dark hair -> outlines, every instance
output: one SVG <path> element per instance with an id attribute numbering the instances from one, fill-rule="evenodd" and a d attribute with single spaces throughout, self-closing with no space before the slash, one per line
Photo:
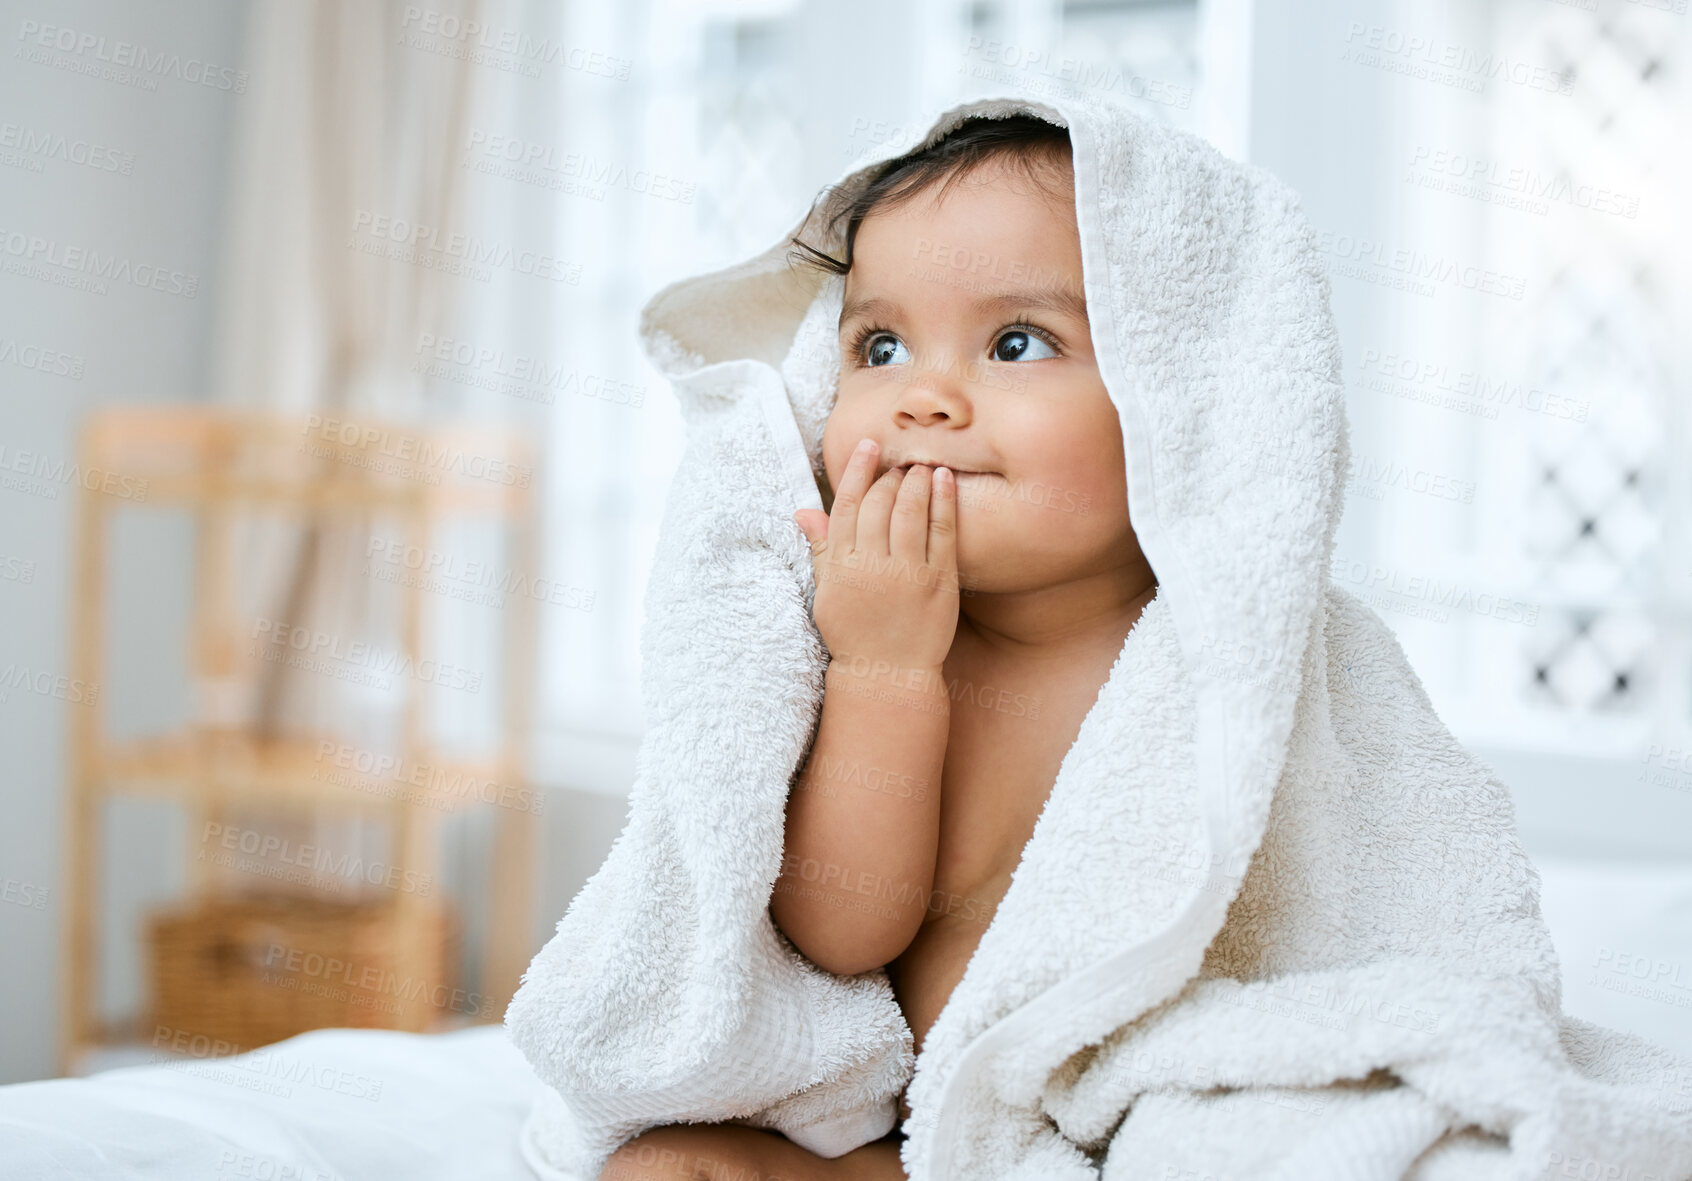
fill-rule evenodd
<path id="1" fill-rule="evenodd" d="M 1002 158 L 1013 161 L 1030 181 L 1057 201 L 1060 192 L 1052 182 L 1053 167 L 1068 161 L 1072 149 L 1067 129 L 1036 116 L 1021 114 L 998 118 L 971 116 L 932 145 L 885 162 L 856 194 L 844 194 L 835 189 L 826 190 L 821 200 L 822 228 L 831 238 L 842 221 L 846 222 L 844 259 L 837 259 L 794 236 L 790 240 L 803 254 L 788 253 L 790 263 L 844 276 L 851 268 L 856 234 L 862 221 L 874 210 L 902 205 L 938 182 L 942 198 L 960 178 L 989 161 Z"/>

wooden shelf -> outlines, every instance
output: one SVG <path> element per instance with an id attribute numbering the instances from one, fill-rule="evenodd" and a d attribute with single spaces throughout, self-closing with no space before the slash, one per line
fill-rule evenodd
<path id="1" fill-rule="evenodd" d="M 405 759 L 396 753 L 365 752 L 338 738 L 264 738 L 241 731 L 190 731 L 111 744 L 93 754 L 87 772 L 113 794 L 187 800 L 199 798 L 198 782 L 215 778 L 220 799 L 229 803 L 272 803 L 307 807 L 388 808 L 398 799 L 445 814 L 481 803 L 527 811 L 535 797 L 512 770 L 499 762 L 450 759 L 425 750 Z"/>
<path id="2" fill-rule="evenodd" d="M 189 516 L 195 528 L 194 603 L 187 638 L 189 676 L 215 694 L 201 700 L 194 725 L 173 733 L 118 739 L 106 732 L 106 694 L 74 713 L 68 736 L 63 1007 L 60 1032 L 61 1069 L 146 1024 L 143 1014 L 113 1024 L 96 1013 L 105 804 L 118 797 L 179 801 L 190 824 L 217 822 L 237 807 L 262 825 L 267 811 L 292 824 L 303 814 L 346 814 L 387 824 L 392 835 L 390 863 L 431 881 L 439 860 L 439 817 L 488 806 L 495 817 L 479 992 L 502 1011 L 532 953 L 528 931 L 538 797 L 523 776 L 533 672 L 533 602 L 517 595 L 501 616 L 503 694 L 497 756 L 484 759 L 447 757 L 430 742 L 429 694 L 409 692 L 396 704 L 392 752 L 373 752 L 376 744 L 323 733 L 275 737 L 290 725 L 266 710 L 258 682 L 291 675 L 250 652 L 237 588 L 243 529 L 283 513 L 304 525 L 271 590 L 298 592 L 333 535 L 397 525 L 406 544 L 426 551 L 449 517 L 485 517 L 507 532 L 512 574 L 526 577 L 533 566 L 535 482 L 532 443 L 519 432 L 463 424 L 421 425 L 345 415 L 260 413 L 207 405 L 102 408 L 86 417 L 81 431 L 71 661 L 76 678 L 107 690 L 112 524 L 115 513 L 162 512 Z M 428 969 L 427 903 L 419 893 L 396 889 L 389 911 L 395 970 L 416 979 Z M 432 649 L 419 580 L 401 579 L 388 602 L 401 656 L 415 661 Z M 189 856 L 191 895 L 204 899 L 217 892 L 209 858 Z M 324 601 L 336 603 L 346 588 L 333 585 Z"/>

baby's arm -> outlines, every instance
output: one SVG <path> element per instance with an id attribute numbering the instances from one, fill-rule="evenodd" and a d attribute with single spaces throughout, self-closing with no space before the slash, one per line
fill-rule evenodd
<path id="1" fill-rule="evenodd" d="M 854 454 L 824 528 L 802 526 L 812 540 L 818 587 L 812 613 L 834 658 L 828 670 L 818 730 L 810 755 L 788 802 L 784 862 L 769 905 L 772 918 L 799 950 L 825 971 L 851 975 L 883 966 L 907 948 L 922 923 L 933 882 L 939 833 L 940 781 L 951 714 L 942 671 L 959 619 L 955 558 L 956 484 L 950 473 L 931 481 L 927 467 L 915 466 L 906 477 L 893 468 L 865 492 L 876 464 L 873 445 Z"/>
<path id="2" fill-rule="evenodd" d="M 885 965 L 906 948 L 920 926 L 932 887 L 938 843 L 939 787 L 947 737 L 950 701 L 945 694 L 891 686 L 890 679 L 943 686 L 940 667 L 851 672 L 854 661 L 837 657 L 827 672 L 819 729 L 809 759 L 789 799 L 782 873 L 772 894 L 771 917 L 805 955 L 825 970 L 851 975 Z"/>

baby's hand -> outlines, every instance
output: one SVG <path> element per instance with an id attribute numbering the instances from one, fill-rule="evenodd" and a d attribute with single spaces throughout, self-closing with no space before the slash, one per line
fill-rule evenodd
<path id="1" fill-rule="evenodd" d="M 929 467 L 915 464 L 904 474 L 894 467 L 871 485 L 877 454 L 876 444 L 866 438 L 854 452 L 828 515 L 813 509 L 796 510 L 794 516 L 811 545 L 817 586 L 812 615 L 831 654 L 885 660 L 895 667 L 939 670 L 951 648 L 960 612 L 955 546 L 957 498 L 955 476 L 945 468 L 937 469 L 931 486 Z"/>

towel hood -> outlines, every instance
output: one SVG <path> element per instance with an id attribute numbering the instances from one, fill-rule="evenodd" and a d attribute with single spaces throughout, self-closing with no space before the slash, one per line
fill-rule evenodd
<path id="1" fill-rule="evenodd" d="M 1069 129 L 1084 285 L 1098 370 L 1120 418 L 1131 522 L 1168 605 L 1195 694 L 1197 803 L 1210 845 L 1207 866 L 1232 888 L 1196 887 L 1176 921 L 1152 939 L 1117 951 L 986 1030 L 958 1069 L 960 1078 L 1014 1044 L 1020 1053 L 1041 1038 L 1040 1018 L 1058 1006 L 1087 1006 L 1131 980 L 1150 1005 L 1180 989 L 1218 929 L 1260 840 L 1286 756 L 1306 648 L 1323 600 L 1349 456 L 1339 344 L 1320 252 L 1294 192 L 1264 169 L 1229 159 L 1192 134 L 1156 124 L 1113 101 L 998 97 L 958 103 L 936 116 L 917 147 L 928 146 L 967 118 L 1029 114 Z M 672 382 L 688 421 L 718 400 L 762 389 L 777 406 L 793 500 L 772 508 L 771 529 L 799 529 L 787 514 L 797 507 L 820 507 L 821 437 L 836 388 L 839 359 L 836 329 L 844 280 L 787 262 L 793 234 L 841 258 L 844 235 L 823 232 L 820 196 L 787 235 L 747 262 L 667 285 L 644 306 L 639 329 L 647 356 Z M 845 172 L 838 187 L 855 191 L 906 148 L 889 144 Z M 936 1176 L 945 1176 L 946 1125 L 955 1115 L 956 1079 L 942 1108 Z"/>

